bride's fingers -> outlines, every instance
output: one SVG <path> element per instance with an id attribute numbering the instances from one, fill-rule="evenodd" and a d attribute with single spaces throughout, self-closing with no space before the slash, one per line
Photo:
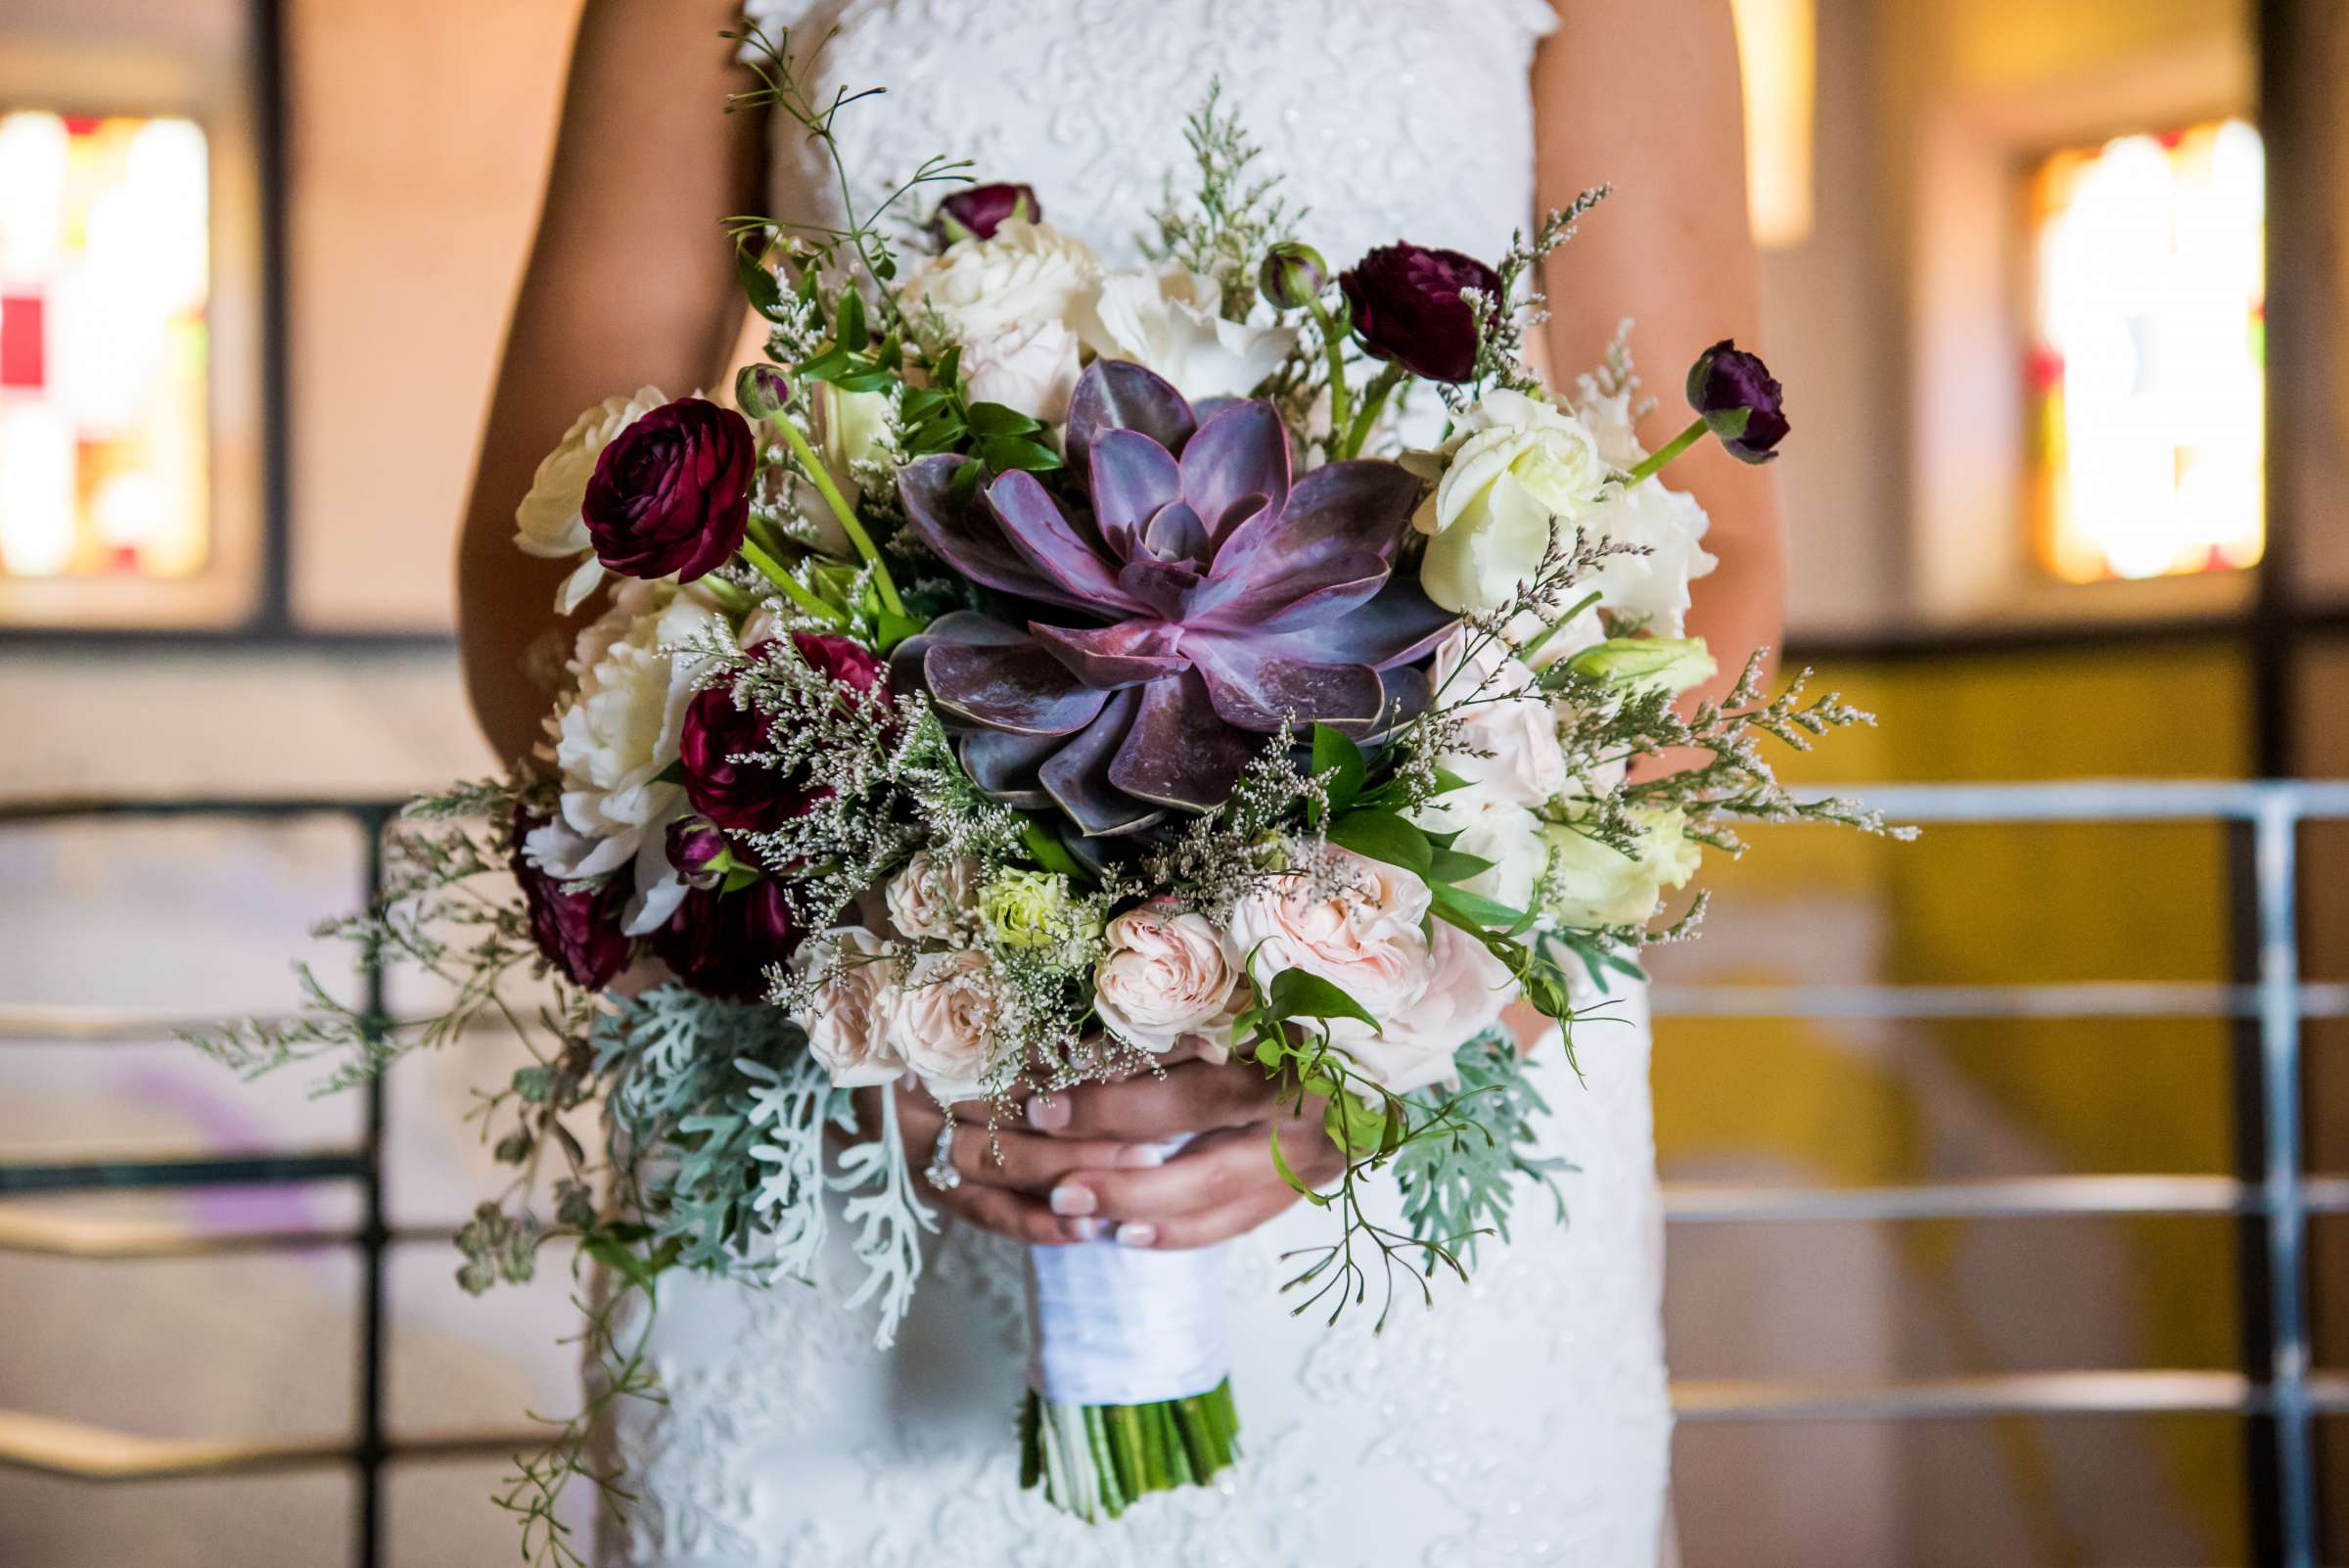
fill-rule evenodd
<path id="1" fill-rule="evenodd" d="M 1055 1094 L 1032 1096 L 1026 1107 L 1030 1127 L 1054 1137 L 1139 1142 L 1243 1125 L 1269 1117 L 1277 1108 L 1278 1086 L 1252 1063 L 1234 1061 L 1220 1065 L 1199 1061 L 1178 1064 L 1163 1074 L 1113 1084 L 1086 1084 Z"/>
<path id="2" fill-rule="evenodd" d="M 1299 1201 L 1299 1194 L 1277 1181 L 1272 1187 L 1254 1192 L 1240 1201 L 1192 1214 L 1160 1221 L 1132 1221 L 1116 1224 L 1112 1233 L 1121 1246 L 1154 1250 L 1186 1250 L 1218 1244 L 1245 1235 L 1272 1220 Z"/>
<path id="3" fill-rule="evenodd" d="M 1103 1223 L 1161 1222 L 1228 1208 L 1260 1212 L 1259 1200 L 1275 1191 L 1295 1195 L 1270 1161 L 1269 1137 L 1276 1124 L 1283 1136 L 1283 1156 L 1299 1178 L 1315 1187 L 1336 1178 L 1343 1167 L 1343 1158 L 1314 1122 L 1285 1118 L 1277 1124 L 1261 1123 L 1202 1136 L 1159 1169 L 1090 1170 L 1075 1172 L 1052 1188 L 1049 1201 L 1053 1211 L 1073 1221 L 1092 1220 L 1092 1224 L 1074 1224 L 1070 1233 L 1082 1236 L 1100 1234 Z"/>
<path id="4" fill-rule="evenodd" d="M 1074 1171 L 1084 1169 L 1135 1169 L 1158 1165 L 1164 1158 L 1153 1146 L 1121 1141 L 1053 1138 L 1007 1127 L 991 1130 L 982 1123 L 958 1122 L 950 1145 L 950 1164 L 968 1179 L 987 1186 L 1031 1192 L 1046 1191 Z"/>
<path id="5" fill-rule="evenodd" d="M 963 1185 L 946 1192 L 925 1192 L 924 1198 L 965 1222 L 1006 1237 L 1038 1245 L 1066 1245 L 1074 1239 L 1046 1206 L 1034 1198 L 966 1181 Z"/>

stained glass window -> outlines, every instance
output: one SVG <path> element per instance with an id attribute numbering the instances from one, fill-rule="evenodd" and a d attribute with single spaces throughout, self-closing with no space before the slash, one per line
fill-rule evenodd
<path id="1" fill-rule="evenodd" d="M 209 262 L 207 148 L 204 131 L 189 119 L 165 117 L 74 117 L 40 112 L 0 114 L 0 577 L 190 576 L 204 570 L 210 547 L 207 399 Z"/>
<path id="2" fill-rule="evenodd" d="M 2036 309 L 2028 366 L 2034 422 L 2033 506 L 2042 560 L 2053 575 L 2070 581 L 2147 577 L 2250 566 L 2261 556 L 2264 533 L 2264 159 L 2260 134 L 2243 120 L 2230 119 L 2160 135 L 2131 135 L 2047 160 L 2032 184 Z"/>

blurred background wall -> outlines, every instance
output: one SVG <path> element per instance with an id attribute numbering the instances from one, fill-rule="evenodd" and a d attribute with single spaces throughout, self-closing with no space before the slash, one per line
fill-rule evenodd
<path id="1" fill-rule="evenodd" d="M 1801 442 L 1782 466 L 1795 554 L 1794 655 L 1884 719 L 1796 775 L 1843 782 L 2349 775 L 2349 532 L 2340 526 L 2349 158 L 2330 85 L 2349 78 L 2349 18 L 2315 0 L 1740 0 L 1771 353 L 1793 394 Z M 0 795 L 391 797 L 489 764 L 465 716 L 450 641 L 450 543 L 546 158 L 575 0 L 0 0 Z M 294 934 L 354 898 L 359 835 L 347 820 L 0 826 L 0 1161 L 343 1147 L 361 1132 L 357 1102 L 236 1086 L 150 1033 L 101 1043 L 32 1038 L 77 1005 L 177 1016 L 281 1006 Z M 1755 1183 L 1813 1188 L 2112 1173 L 2238 1174 L 2248 1038 L 2235 1023 L 2186 1018 L 1786 1021 L 1676 1016 L 1659 1028 L 1658 1154 L 1678 1191 Z M 2000 1385 L 2030 1374 L 2134 1368 L 2256 1373 L 2259 1287 L 2238 1218 L 2178 1215 L 1674 1225 L 1668 1307 L 1676 1374 L 1696 1404 L 1762 1381 Z M 1686 1421 L 1678 1440 L 1681 1533 L 1693 1564 L 2218 1564 L 2275 1560 L 2263 1424 L 2236 1410 Z M 2243 843 L 2218 826 L 1949 827 L 1907 849 L 1784 836 L 1722 878 L 1707 941 L 1659 964 L 1667 1008 L 1674 987 L 2241 981 L 2248 973 Z M 160 1439 L 337 1436 L 353 1422 L 358 1273 L 340 1248 L 96 1259 L 59 1237 L 293 1231 L 332 1237 L 363 1222 L 346 1189 L 325 1185 L 17 1197 L 0 1206 L 0 1453 L 18 1416 Z M 423 1450 L 386 1472 L 387 1561 L 487 1561 L 513 1539 L 486 1499 L 498 1461 L 433 1446 L 572 1399 L 564 1279 L 484 1306 L 457 1296 L 443 1241 L 487 1167 L 456 1122 L 476 1061 L 412 1070 L 391 1086 L 387 1421 Z M 354 1483 L 341 1467 L 109 1486 L 0 1466 L 0 1563 L 343 1561 Z M 2304 836 L 2307 957 L 2317 980 L 2349 981 L 2349 853 L 2337 828 Z M 2349 1166 L 2342 1025 L 2308 1028 L 2311 1169 Z M 2315 1222 L 2320 1361 L 2341 1360 L 2349 1221 Z M 2349 1561 L 2349 1445 L 2339 1416 L 2319 1421 L 2331 1552 Z M 170 222 L 127 230 L 106 190 L 173 190 Z M 108 280 L 160 270 L 178 284 L 133 320 Z"/>

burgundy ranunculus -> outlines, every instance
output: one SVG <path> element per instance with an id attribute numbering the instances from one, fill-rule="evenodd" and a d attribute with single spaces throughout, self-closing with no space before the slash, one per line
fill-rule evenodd
<path id="1" fill-rule="evenodd" d="M 534 944 L 546 960 L 571 982 L 588 990 L 603 990 L 625 966 L 630 956 L 631 941 L 622 930 L 622 912 L 630 889 L 624 879 L 613 876 L 592 889 L 566 893 L 563 882 L 529 861 L 523 849 L 524 839 L 540 821 L 518 809 L 512 828 L 511 869 L 524 894 Z"/>
<path id="2" fill-rule="evenodd" d="M 721 830 L 768 831 L 807 811 L 829 792 L 794 774 L 783 774 L 758 763 L 733 761 L 737 756 L 770 751 L 764 715 L 737 707 L 731 688 L 721 683 L 698 693 L 688 707 L 680 736 L 680 761 L 687 797 L 694 808 Z M 878 656 L 847 637 L 794 631 L 791 641 L 802 659 L 835 684 L 862 696 L 878 687 L 886 700 L 887 666 Z M 746 651 L 755 656 L 771 657 L 778 651 L 771 642 L 762 642 Z"/>
<path id="3" fill-rule="evenodd" d="M 667 830 L 666 851 L 669 863 L 690 887 L 714 887 L 721 879 L 720 863 L 728 857 L 728 846 L 721 831 L 705 818 L 686 816 L 672 821 Z"/>
<path id="4" fill-rule="evenodd" d="M 1376 357 L 1398 361 L 1416 375 L 1437 382 L 1457 383 L 1473 375 L 1477 346 L 1476 322 L 1463 290 L 1482 291 L 1497 307 L 1502 286 L 1493 268 L 1461 253 L 1399 243 L 1371 251 L 1339 280 L 1351 311 L 1354 330 L 1365 349 Z"/>
<path id="5" fill-rule="evenodd" d="M 786 960 L 798 945 L 802 934 L 777 880 L 767 876 L 761 879 L 732 894 L 709 888 L 690 888 L 670 918 L 649 938 L 653 951 L 686 987 L 702 994 L 727 1000 L 752 1001 L 766 992 L 765 969 Z"/>
<path id="6" fill-rule="evenodd" d="M 972 186 L 943 201 L 935 211 L 927 228 L 931 238 L 941 250 L 963 239 L 991 239 L 1002 222 L 1015 217 L 1032 222 L 1040 221 L 1041 208 L 1033 189 L 1026 184 L 990 183 Z"/>
<path id="7" fill-rule="evenodd" d="M 1791 430 L 1782 408 L 1782 389 L 1758 356 L 1736 348 L 1732 340 L 1725 339 L 1702 353 L 1689 371 L 1687 398 L 1732 455 L 1749 464 L 1761 464 L 1776 457 L 1775 447 Z"/>
<path id="8" fill-rule="evenodd" d="M 603 449 L 583 496 L 581 514 L 597 558 L 611 571 L 634 577 L 659 578 L 674 573 L 684 582 L 700 577 L 731 557 L 743 541 L 757 452 L 750 427 L 740 414 L 700 398 L 684 397 L 652 410 L 627 427 Z"/>

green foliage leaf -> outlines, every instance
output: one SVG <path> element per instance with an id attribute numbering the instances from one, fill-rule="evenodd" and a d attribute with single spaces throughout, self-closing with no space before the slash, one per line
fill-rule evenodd
<path id="1" fill-rule="evenodd" d="M 1515 927 L 1527 916 L 1525 911 L 1449 885 L 1437 884 L 1430 889 L 1436 912 L 1462 917 L 1452 923 L 1474 922 L 1464 928 L 1472 930 L 1482 928 L 1506 931 Z"/>
<path id="2" fill-rule="evenodd" d="M 1455 884 L 1470 880 L 1493 868 L 1497 862 L 1453 850 L 1448 847 L 1437 847 L 1434 852 L 1426 875 L 1431 884 Z"/>
<path id="3" fill-rule="evenodd" d="M 1277 1127 L 1270 1131 L 1270 1155 L 1276 1172 L 1284 1182 L 1309 1202 L 1318 1207 L 1326 1207 L 1330 1200 L 1313 1189 L 1297 1175 L 1287 1161 L 1281 1147 Z"/>
<path id="4" fill-rule="evenodd" d="M 966 411 L 970 430 L 982 437 L 1005 437 L 1029 435 L 1043 428 L 1037 420 L 999 403 L 980 401 L 971 403 Z"/>
<path id="5" fill-rule="evenodd" d="M 839 299 L 836 333 L 839 344 L 852 353 L 862 351 L 867 346 L 869 339 L 865 308 L 861 295 L 853 288 L 845 288 Z"/>
<path id="6" fill-rule="evenodd" d="M 781 320 L 786 313 L 779 281 L 764 259 L 764 245 L 762 236 L 756 244 L 747 242 L 737 245 L 735 257 L 738 277 L 753 308 L 762 317 L 771 321 Z"/>
<path id="7" fill-rule="evenodd" d="M 1366 773 L 1365 761 L 1358 745 L 1342 732 L 1328 725 L 1316 722 L 1312 730 L 1312 770 L 1316 776 L 1328 775 L 1326 786 L 1329 809 L 1333 814 L 1344 811 L 1355 804 L 1362 789 Z"/>
<path id="8" fill-rule="evenodd" d="M 1366 809 L 1353 811 L 1334 819 L 1328 833 L 1330 841 L 1367 856 L 1403 867 L 1425 877 L 1433 860 L 1433 848 L 1425 832 L 1397 813 L 1383 810 Z"/>
<path id="9" fill-rule="evenodd" d="M 1030 854 L 1045 869 L 1080 882 L 1090 880 L 1081 863 L 1074 857 L 1057 836 L 1033 817 L 1025 817 L 1022 824 L 1022 840 Z"/>
<path id="10" fill-rule="evenodd" d="M 1040 442 L 1024 436 L 981 437 L 977 448 L 978 454 L 990 470 L 999 471 L 1048 472 L 1064 466 L 1062 457 Z"/>
<path id="11" fill-rule="evenodd" d="M 1381 1023 L 1341 988 L 1325 979 L 1292 967 L 1276 974 L 1268 987 L 1266 1007 L 1274 1025 L 1292 1018 L 1353 1018 L 1378 1030 Z"/>
<path id="12" fill-rule="evenodd" d="M 1324 1113 L 1324 1129 L 1331 1139 L 1358 1159 L 1377 1153 L 1383 1146 L 1387 1135 L 1388 1116 L 1384 1106 L 1371 1104 L 1351 1093 L 1341 1091 L 1331 1096 Z"/>

